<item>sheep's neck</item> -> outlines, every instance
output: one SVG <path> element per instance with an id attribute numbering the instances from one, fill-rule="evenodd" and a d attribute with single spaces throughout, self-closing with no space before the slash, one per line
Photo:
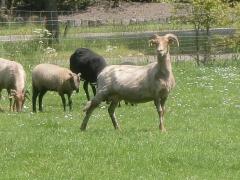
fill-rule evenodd
<path id="1" fill-rule="evenodd" d="M 159 55 L 157 56 L 158 60 L 159 74 L 160 76 L 169 77 L 172 73 L 172 68 L 170 60 L 170 56 L 168 52 L 167 54 L 163 56 Z"/>

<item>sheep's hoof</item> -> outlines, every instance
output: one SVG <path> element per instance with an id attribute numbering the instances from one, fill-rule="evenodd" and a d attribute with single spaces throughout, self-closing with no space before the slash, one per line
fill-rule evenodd
<path id="1" fill-rule="evenodd" d="M 82 124 L 80 128 L 81 131 L 85 131 L 86 129 L 86 125 L 84 124 Z"/>
<path id="2" fill-rule="evenodd" d="M 120 131 L 121 131 L 121 129 L 118 125 L 117 127 L 116 125 L 115 130 Z"/>
<path id="3" fill-rule="evenodd" d="M 160 131 L 163 133 L 167 131 L 164 127 L 159 127 Z"/>

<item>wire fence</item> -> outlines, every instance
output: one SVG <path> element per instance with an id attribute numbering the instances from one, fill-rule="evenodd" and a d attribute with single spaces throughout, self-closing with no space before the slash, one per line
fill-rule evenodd
<path id="1" fill-rule="evenodd" d="M 70 11 L 59 11 L 57 18 L 46 19 L 46 14 L 50 13 L 52 17 L 57 12 L 35 11 L 13 11 L 8 13 L 0 11 L 0 56 L 3 57 L 23 58 L 30 61 L 31 57 L 27 55 L 27 50 L 39 52 L 39 59 L 44 59 L 53 58 L 68 59 L 71 53 L 78 47 L 85 47 L 93 49 L 110 59 L 126 58 L 136 60 L 140 57 L 148 62 L 154 60 L 151 56 L 154 54 L 148 43 L 149 38 L 154 34 L 160 34 L 173 33 L 178 36 L 180 43 L 180 48 L 173 47 L 172 52 L 176 60 L 189 60 L 198 58 L 202 61 L 206 56 L 206 47 L 211 49 L 210 56 L 216 59 L 239 59 L 240 46 L 239 41 L 235 41 L 234 36 L 239 37 L 239 29 L 230 24 L 220 27 L 215 27 L 210 30 L 210 36 L 206 36 L 206 31 L 203 30 L 199 31 L 197 36 L 192 24 L 188 23 L 175 22 L 173 15 L 152 19 L 146 19 L 142 17 L 138 19 L 100 19 L 96 17 L 81 17 L 78 12 Z M 59 42 L 57 46 L 49 44 L 49 39 L 48 32 L 45 30 L 47 22 L 52 26 L 57 24 L 59 33 L 58 36 Z M 58 54 L 51 51 L 57 48 Z M 65 53 L 60 52 L 65 50 Z M 211 43 L 209 47 L 209 42 Z"/>

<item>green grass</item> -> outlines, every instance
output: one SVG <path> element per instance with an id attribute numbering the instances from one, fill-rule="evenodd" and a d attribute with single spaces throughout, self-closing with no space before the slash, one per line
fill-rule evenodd
<path id="1" fill-rule="evenodd" d="M 148 23 L 144 23 L 125 25 L 117 24 L 115 25 L 111 24 L 92 27 L 83 26 L 79 27 L 70 27 L 68 33 L 69 34 L 90 33 L 96 33 L 117 32 L 131 32 L 158 31 L 162 31 L 172 29 L 186 29 L 192 28 L 189 24 L 185 25 L 178 23 L 166 23 L 146 22 Z M 33 35 L 35 30 L 38 29 L 44 29 L 44 22 L 40 23 L 42 24 L 26 23 L 5 23 L 7 24 L 1 26 L 0 29 L 0 35 Z M 61 34 L 62 32 L 63 34 L 66 25 L 64 24 L 59 24 Z"/>
<path id="2" fill-rule="evenodd" d="M 62 107 L 60 97 L 55 93 L 47 93 L 44 99 L 44 113 L 31 114 L 31 102 L 27 101 L 23 114 L 12 113 L 7 110 L 8 104 L 5 91 L 2 95 L 1 106 L 5 111 L 0 114 L 0 175 L 1 179 L 239 179 L 240 175 L 240 130 L 240 107 L 239 90 L 240 76 L 239 65 L 216 65 L 208 67 L 197 67 L 188 61 L 184 63 L 176 63 L 173 68 L 177 83 L 176 87 L 171 93 L 166 106 L 165 125 L 168 131 L 161 134 L 158 129 L 158 118 L 152 102 L 133 106 L 123 105 L 115 111 L 123 131 L 115 131 L 112 126 L 105 103 L 95 111 L 90 119 L 88 128 L 86 132 L 80 132 L 79 127 L 84 115 L 82 110 L 87 100 L 81 88 L 80 94 L 74 94 L 73 101 L 73 111 L 64 113 Z M 24 64 L 29 76 L 31 68 L 31 62 Z"/>

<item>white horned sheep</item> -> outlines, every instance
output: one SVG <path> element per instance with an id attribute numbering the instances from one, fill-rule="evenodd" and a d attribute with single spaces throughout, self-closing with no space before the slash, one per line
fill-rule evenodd
<path id="1" fill-rule="evenodd" d="M 136 63 L 131 61 L 125 61 L 121 63 L 119 64 L 121 65 L 136 65 Z M 121 107 L 121 101 L 119 101 L 119 103 L 118 107 Z M 126 106 L 127 104 L 128 106 L 129 102 L 125 101 L 124 101 Z M 131 103 L 132 107 L 133 106 L 135 105 Z"/>
<path id="2" fill-rule="evenodd" d="M 0 95 L 2 90 L 2 89 L 6 89 L 8 93 L 10 102 L 10 111 L 15 111 L 15 107 L 17 111 L 18 112 L 22 111 L 25 100 L 27 96 L 25 89 L 26 75 L 22 65 L 14 61 L 7 60 L 2 58 L 0 58 Z M 14 100 L 13 104 L 12 100 Z"/>
<path id="3" fill-rule="evenodd" d="M 81 130 L 85 130 L 87 126 L 88 121 L 93 111 L 101 102 L 106 100 L 111 102 L 108 108 L 108 112 L 112 121 L 113 125 L 115 129 L 119 129 L 119 126 L 115 116 L 115 110 L 120 100 L 126 100 L 132 103 L 139 103 L 153 101 L 156 107 L 159 117 L 160 124 L 159 127 L 161 131 L 166 131 L 163 122 L 164 110 L 164 106 L 170 91 L 175 85 L 175 80 L 173 75 L 171 63 L 170 59 L 169 46 L 173 41 L 176 41 L 179 47 L 179 42 L 177 36 L 173 34 L 167 34 L 164 36 L 154 35 L 150 41 L 149 40 L 150 45 L 155 45 L 157 53 L 157 62 L 152 63 L 145 66 L 117 65 L 113 65 L 105 67 L 98 77 L 97 82 L 97 92 L 95 97 L 90 101 L 89 100 L 84 109 L 86 113 L 80 128 Z"/>
<path id="4" fill-rule="evenodd" d="M 66 68 L 51 64 L 39 64 L 33 69 L 32 74 L 32 104 L 33 112 L 36 112 L 36 101 L 38 96 L 39 98 L 39 111 L 42 111 L 42 101 L 44 94 L 48 91 L 56 91 L 61 97 L 63 105 L 64 111 L 66 110 L 66 101 L 64 95 L 65 94 L 67 94 L 68 98 L 68 103 L 70 111 L 72 108 L 72 102 L 71 97 L 72 93 L 74 90 L 79 91 L 80 79 L 80 73 L 78 74 L 73 73 L 73 72 Z"/>

